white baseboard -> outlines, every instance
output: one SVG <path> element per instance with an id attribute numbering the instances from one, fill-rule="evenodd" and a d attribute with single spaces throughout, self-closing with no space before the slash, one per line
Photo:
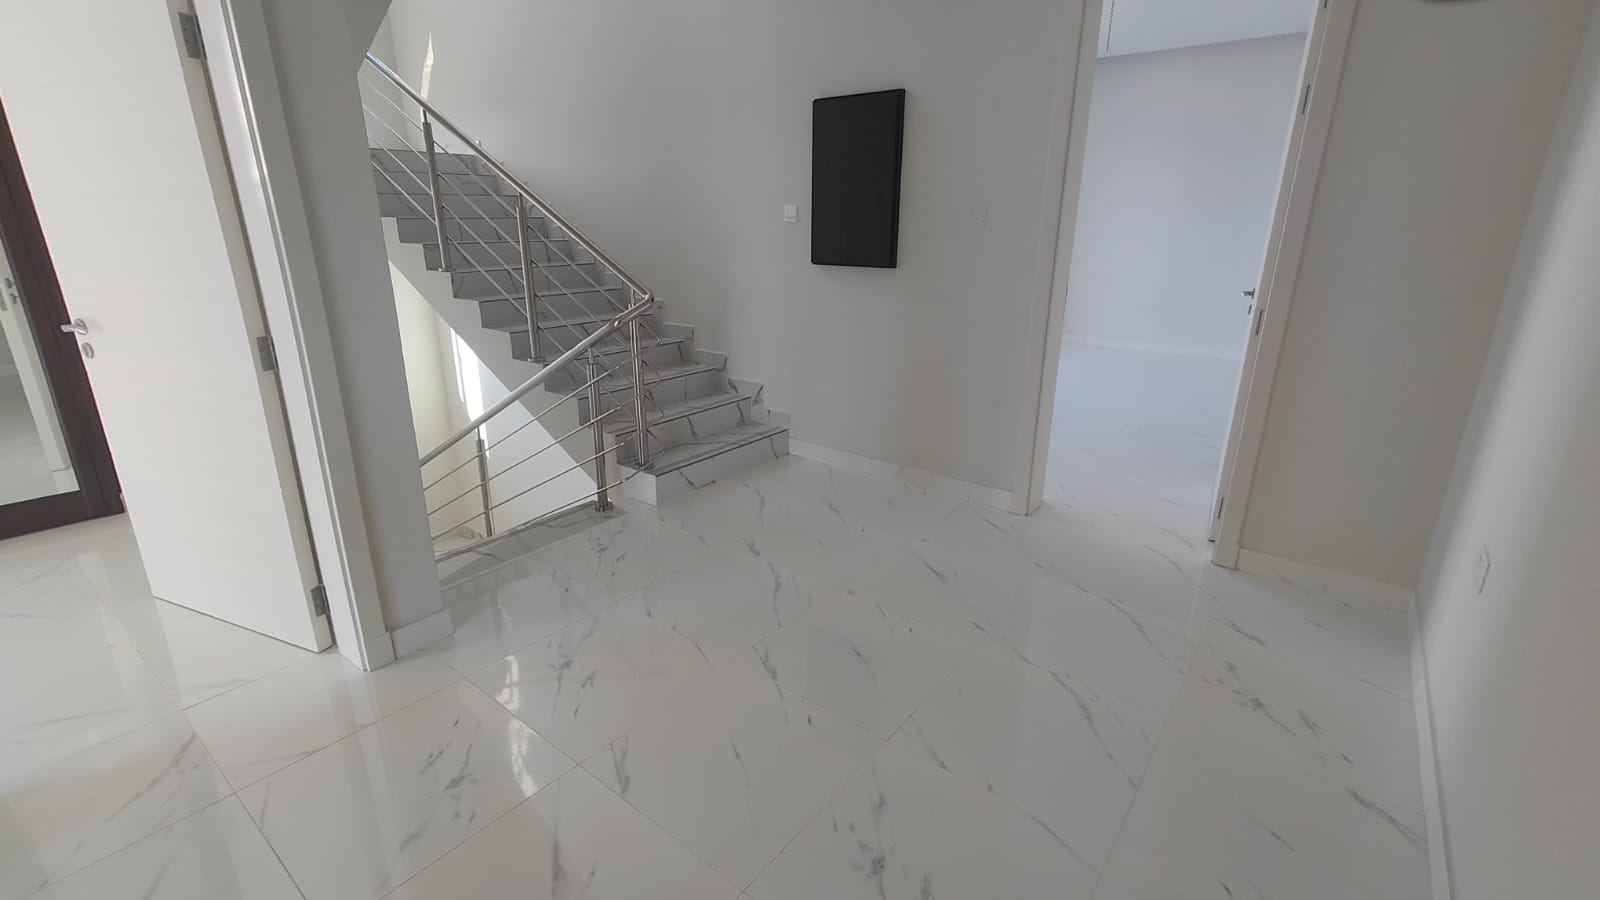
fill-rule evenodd
<path id="1" fill-rule="evenodd" d="M 855 454 L 795 439 L 790 435 L 789 448 L 792 454 L 834 466 L 859 475 L 893 479 L 915 487 L 983 504 L 1007 511 L 1025 514 L 1025 510 L 1016 509 L 1016 492 L 998 489 L 952 478 L 927 471 Z"/>
<path id="2" fill-rule="evenodd" d="M 426 647 L 450 635 L 453 631 L 453 621 L 448 610 L 439 610 L 433 614 L 397 629 L 390 633 L 396 657 L 403 657 Z"/>
<path id="3" fill-rule="evenodd" d="M 1424 638 L 1418 604 L 1414 602 L 1410 608 L 1410 637 L 1413 690 L 1412 694 L 1418 737 L 1422 796 L 1426 824 L 1432 893 L 1433 900 L 1451 900 L 1454 896 L 1446 833 L 1441 802 L 1442 791 L 1435 740 L 1434 720 Z"/>
<path id="4" fill-rule="evenodd" d="M 1252 574 L 1278 579 L 1306 590 L 1334 595 L 1347 599 L 1364 600 L 1380 606 L 1404 612 L 1412 607 L 1413 594 L 1411 590 L 1355 575 L 1338 572 L 1248 549 L 1240 548 L 1236 569 Z"/>
<path id="5" fill-rule="evenodd" d="M 1208 348 L 1098 337 L 1075 334 L 1065 334 L 1064 343 L 1115 349 L 1120 349 L 1217 359 L 1240 362 L 1241 358 L 1239 354 Z"/>

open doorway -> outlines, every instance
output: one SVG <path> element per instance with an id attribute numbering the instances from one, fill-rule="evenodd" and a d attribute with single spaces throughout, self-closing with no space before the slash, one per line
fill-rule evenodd
<path id="1" fill-rule="evenodd" d="M 1180 0 L 1105 0 L 1086 135 L 1075 232 L 1056 268 L 1072 273 L 1061 320 L 1061 349 L 1044 476 L 1044 515 L 1118 532 L 1185 564 L 1209 559 L 1217 484 L 1256 309 L 1255 298 L 1301 92 L 1307 40 L 1318 0 L 1250 0 L 1208 6 L 1203 14 Z"/>

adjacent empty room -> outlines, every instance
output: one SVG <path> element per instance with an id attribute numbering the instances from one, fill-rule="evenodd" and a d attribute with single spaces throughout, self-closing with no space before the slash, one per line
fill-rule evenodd
<path id="1" fill-rule="evenodd" d="M 1054 518 L 1127 527 L 1134 537 L 1190 559 L 1210 555 L 1206 542 L 1231 408 L 1256 307 L 1255 298 L 1297 96 L 1313 2 L 1302 0 L 1226 4 L 1201 13 L 1173 0 L 1115 0 L 1102 19 L 1074 234 L 1058 262 L 1058 271 L 1070 271 L 1042 514 Z"/>

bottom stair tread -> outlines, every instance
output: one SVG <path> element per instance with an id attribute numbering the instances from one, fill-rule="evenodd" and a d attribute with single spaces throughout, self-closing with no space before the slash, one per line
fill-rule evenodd
<path id="1" fill-rule="evenodd" d="M 664 475 L 735 449 L 787 432 L 787 426 L 764 423 L 748 423 L 739 425 L 722 432 L 705 436 L 695 441 L 679 444 L 661 451 L 652 462 L 650 468 L 644 471 L 655 476 Z"/>

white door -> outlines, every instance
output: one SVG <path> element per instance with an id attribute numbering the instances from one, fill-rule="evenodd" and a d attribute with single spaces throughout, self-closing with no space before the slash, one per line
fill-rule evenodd
<path id="1" fill-rule="evenodd" d="M 265 331 L 202 61 L 186 57 L 174 15 L 181 3 L 158 0 L 78 0 L 0 7 L 0 33 L 33 35 L 0 54 L 0 83 L 22 161 L 70 314 L 87 326 L 78 338 L 152 590 L 158 597 L 311 650 L 330 645 L 328 622 L 312 608 L 316 569 L 274 373 L 262 371 L 255 342 Z"/>
<path id="2" fill-rule="evenodd" d="M 1235 532 L 1242 522 L 1238 509 L 1227 510 L 1225 499 L 1240 479 L 1248 481 L 1248 474 L 1238 470 L 1253 467 L 1253 457 L 1241 460 L 1241 448 L 1259 438 L 1259 419 L 1262 415 L 1281 343 L 1281 329 L 1268 331 L 1266 317 L 1273 295 L 1283 296 L 1292 289 L 1330 116 L 1332 91 L 1339 77 L 1356 0 L 1316 0 L 1287 141 L 1282 174 L 1264 256 L 1262 276 L 1256 285 L 1240 287 L 1248 292 L 1250 314 L 1245 324 L 1249 332 L 1213 503 L 1209 538 L 1220 543 L 1225 524 L 1232 522 Z M 1321 109 L 1312 109 L 1313 86 L 1323 84 Z"/>

